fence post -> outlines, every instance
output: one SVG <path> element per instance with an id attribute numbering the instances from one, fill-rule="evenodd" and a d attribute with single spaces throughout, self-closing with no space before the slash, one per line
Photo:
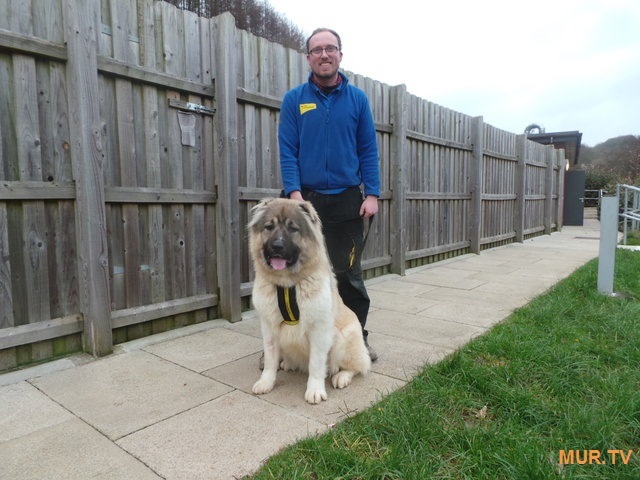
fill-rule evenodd
<path id="1" fill-rule="evenodd" d="M 76 186 L 76 200 L 75 204 L 78 271 L 79 305 L 84 318 L 84 350 L 96 356 L 112 353 L 113 344 L 109 287 L 109 271 L 103 171 L 103 160 L 105 155 L 101 136 L 97 69 L 97 53 L 100 22 L 99 2 L 80 2 L 73 0 L 65 0 L 64 5 L 65 40 L 68 48 L 68 60 L 66 67 L 68 89 L 70 149 L 74 179 Z"/>
<path id="2" fill-rule="evenodd" d="M 404 276 L 406 268 L 406 235 L 405 231 L 406 199 L 406 167 L 408 159 L 407 154 L 407 123 L 408 119 L 407 100 L 407 91 L 405 85 L 400 85 L 392 88 L 391 103 L 391 122 L 393 126 L 393 131 L 391 137 L 391 188 L 392 192 L 390 225 L 391 272 Z"/>
<path id="3" fill-rule="evenodd" d="M 598 269 L 597 288 L 600 293 L 609 295 L 613 294 L 614 275 L 615 265 L 615 258 L 618 230 L 618 196 L 613 197 L 603 197 L 601 200 L 600 232 L 599 253 Z"/>
<path id="4" fill-rule="evenodd" d="M 217 225 L 217 252 L 220 293 L 220 315 L 230 321 L 235 322 L 241 320 L 241 269 L 237 267 L 241 264 L 241 231 L 239 207 L 238 133 L 237 76 L 237 37 L 234 17 L 227 12 L 215 18 L 215 33 L 212 37 L 216 77 L 216 104 L 217 110 L 216 121 L 218 141 L 217 146 L 217 160 L 215 164 L 216 176 L 218 180 Z"/>
<path id="5" fill-rule="evenodd" d="M 566 154 L 564 150 L 556 150 L 556 161 L 558 169 L 557 180 L 557 219 L 556 230 L 559 231 L 563 228 L 563 214 L 564 192 L 564 181 L 567 162 L 566 158 Z"/>
<path id="6" fill-rule="evenodd" d="M 555 161 L 555 148 L 551 145 L 546 147 L 545 157 L 547 166 L 546 168 L 545 183 L 545 196 L 544 229 L 545 234 L 549 235 L 552 231 L 553 209 L 553 176 Z"/>
<path id="7" fill-rule="evenodd" d="M 482 220 L 482 193 L 484 141 L 484 122 L 482 116 L 472 118 L 472 131 L 471 138 L 473 149 L 471 156 L 472 164 L 470 170 L 471 211 L 469 217 L 470 247 L 470 252 L 479 254 L 481 250 Z"/>
<path id="8" fill-rule="evenodd" d="M 516 234 L 515 241 L 522 243 L 524 240 L 526 201 L 526 168 L 527 140 L 525 133 L 516 137 L 516 145 L 518 161 L 515 178 L 516 206 L 515 212 L 517 217 L 514 219 L 515 233 Z"/>

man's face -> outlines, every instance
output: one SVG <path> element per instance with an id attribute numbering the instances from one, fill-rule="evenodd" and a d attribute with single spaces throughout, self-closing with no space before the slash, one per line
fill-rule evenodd
<path id="1" fill-rule="evenodd" d="M 338 47 L 338 39 L 330 32 L 323 31 L 316 34 L 309 41 L 309 52 L 313 52 L 307 54 L 307 60 L 310 67 L 315 76 L 320 79 L 327 80 L 333 78 L 337 74 L 342 58 L 342 53 L 339 49 L 332 53 L 320 49 L 325 48 Z"/>

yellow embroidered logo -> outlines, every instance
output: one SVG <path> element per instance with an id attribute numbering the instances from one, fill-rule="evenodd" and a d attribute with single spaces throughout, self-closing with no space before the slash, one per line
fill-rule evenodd
<path id="1" fill-rule="evenodd" d="M 301 116 L 302 115 L 307 112 L 313 110 L 317 108 L 317 105 L 314 103 L 307 103 L 303 104 L 300 104 L 299 107 Z"/>

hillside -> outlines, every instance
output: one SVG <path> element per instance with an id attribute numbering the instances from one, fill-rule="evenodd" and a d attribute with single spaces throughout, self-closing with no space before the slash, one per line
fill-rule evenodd
<path id="1" fill-rule="evenodd" d="M 606 141 L 593 147 L 582 145 L 581 147 L 579 163 L 589 169 L 604 172 L 615 177 L 620 181 L 626 183 L 637 183 L 640 179 L 640 136 L 626 135 L 609 139 Z"/>

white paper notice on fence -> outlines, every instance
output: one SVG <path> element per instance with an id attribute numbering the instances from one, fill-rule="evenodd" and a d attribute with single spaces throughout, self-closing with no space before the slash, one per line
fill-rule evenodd
<path id="1" fill-rule="evenodd" d="M 195 115 L 190 113 L 184 112 L 178 112 L 178 118 L 179 124 L 181 131 L 181 141 L 182 145 L 186 146 L 195 147 L 196 143 L 196 135 L 195 131 L 196 123 L 196 119 Z"/>

